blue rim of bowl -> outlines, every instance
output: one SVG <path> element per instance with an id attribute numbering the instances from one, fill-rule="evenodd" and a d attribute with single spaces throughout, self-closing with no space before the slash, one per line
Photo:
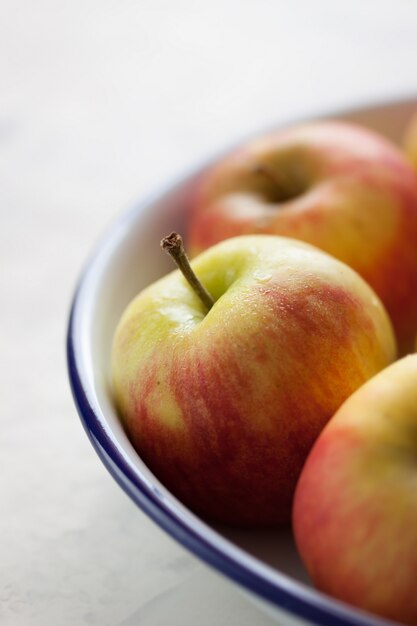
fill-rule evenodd
<path id="1" fill-rule="evenodd" d="M 243 558 L 239 558 L 239 550 L 226 551 L 207 538 L 201 530 L 194 527 L 191 521 L 173 513 L 157 490 L 151 490 L 143 477 L 128 464 L 104 426 L 105 419 L 97 413 L 88 398 L 76 354 L 76 333 L 74 321 L 80 305 L 80 293 L 92 271 L 92 267 L 105 246 L 112 237 L 112 229 L 104 236 L 84 268 L 72 301 L 68 325 L 66 342 L 68 375 L 75 404 L 86 433 L 102 462 L 119 485 L 144 512 L 173 538 L 198 557 L 233 581 L 278 609 L 320 626 L 381 626 L 395 623 L 360 611 L 319 594 L 314 594 L 302 589 L 302 585 L 285 585 L 271 579 L 267 572 L 254 571 Z M 126 226 L 140 212 L 164 194 L 160 193 L 137 205 L 121 215 L 113 226 L 113 231 Z M 357 107 L 357 110 L 371 108 L 372 104 L 367 103 L 362 107 Z M 394 100 L 385 104 L 394 105 L 400 102 Z M 167 190 L 172 189 L 176 185 L 170 185 Z"/>

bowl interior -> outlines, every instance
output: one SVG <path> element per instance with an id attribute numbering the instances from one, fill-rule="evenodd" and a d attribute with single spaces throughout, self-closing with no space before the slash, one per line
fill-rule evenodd
<path id="1" fill-rule="evenodd" d="M 184 232 L 186 199 L 195 178 L 195 174 L 156 198 L 147 200 L 119 219 L 105 237 L 93 255 L 82 278 L 73 309 L 72 336 L 75 361 L 84 394 L 101 428 L 133 475 L 139 476 L 141 481 L 164 505 L 173 517 L 180 519 L 201 534 L 219 550 L 224 550 L 254 570 L 282 585 L 299 585 L 300 593 L 306 594 L 309 583 L 296 551 L 290 530 L 246 531 L 210 526 L 195 516 L 170 494 L 141 461 L 122 429 L 112 401 L 109 373 L 111 343 L 116 324 L 125 306 L 138 291 L 172 269 L 172 261 L 160 250 L 159 240 L 173 230 Z M 363 109 L 331 116 L 369 126 L 397 142 L 401 138 L 406 124 L 417 107 L 417 101 L 411 101 Z M 334 601 L 321 598 L 323 602 L 333 603 Z M 348 609 L 352 616 L 358 612 Z M 376 623 L 372 620 L 363 623 Z"/>

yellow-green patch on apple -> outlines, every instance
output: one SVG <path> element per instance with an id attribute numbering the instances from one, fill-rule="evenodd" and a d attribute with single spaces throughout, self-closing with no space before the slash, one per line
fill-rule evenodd
<path id="1" fill-rule="evenodd" d="M 403 143 L 406 154 L 413 166 L 417 169 L 417 110 L 407 125 L 404 135 Z"/>

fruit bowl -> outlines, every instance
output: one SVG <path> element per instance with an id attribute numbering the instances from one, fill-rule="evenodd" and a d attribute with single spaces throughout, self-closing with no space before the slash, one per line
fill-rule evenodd
<path id="1" fill-rule="evenodd" d="M 138 291 L 172 269 L 171 261 L 160 251 L 159 240 L 173 230 L 184 233 L 186 220 L 185 201 L 196 178 L 209 165 L 205 165 L 166 190 L 142 202 L 120 217 L 103 238 L 87 264 L 75 293 L 69 321 L 67 343 L 68 370 L 75 403 L 86 431 L 97 453 L 111 474 L 133 501 L 178 542 L 240 586 L 263 608 L 285 625 L 303 624 L 371 626 L 388 622 L 350 607 L 316 591 L 311 585 L 300 561 L 289 529 L 245 531 L 212 525 L 195 515 L 178 501 L 158 480 L 141 460 L 129 441 L 121 425 L 112 400 L 109 373 L 111 342 L 116 325 L 126 305 Z M 410 100 L 315 116 L 352 121 L 376 130 L 393 140 L 399 140 L 409 119 L 417 108 L 417 100 Z M 287 120 L 285 125 L 299 121 Z"/>

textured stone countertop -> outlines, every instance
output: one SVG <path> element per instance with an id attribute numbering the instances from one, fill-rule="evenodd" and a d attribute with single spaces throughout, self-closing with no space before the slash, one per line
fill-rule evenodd
<path id="1" fill-rule="evenodd" d="M 272 623 L 235 588 L 170 539 L 129 500 L 105 470 L 88 441 L 74 408 L 67 380 L 65 356 L 65 337 L 68 309 L 78 275 L 95 242 L 111 221 L 141 196 L 161 186 L 205 156 L 241 137 L 293 115 L 417 93 L 417 4 L 411 0 L 352 1 L 348 3 L 266 0 L 257 1 L 139 0 L 74 0 L 70 2 L 1 0 L 0 9 L 0 457 L 0 623 L 9 626 L 136 625 L 263 626 Z"/>

